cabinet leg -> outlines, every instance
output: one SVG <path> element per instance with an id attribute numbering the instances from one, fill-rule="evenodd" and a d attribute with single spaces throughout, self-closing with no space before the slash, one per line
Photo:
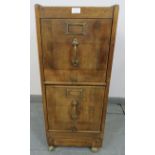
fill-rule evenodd
<path id="1" fill-rule="evenodd" d="M 53 146 L 49 146 L 48 150 L 51 151 L 52 151 L 56 148 Z"/>
<path id="2" fill-rule="evenodd" d="M 91 147 L 91 151 L 94 152 L 98 152 L 99 148 L 95 147 Z"/>

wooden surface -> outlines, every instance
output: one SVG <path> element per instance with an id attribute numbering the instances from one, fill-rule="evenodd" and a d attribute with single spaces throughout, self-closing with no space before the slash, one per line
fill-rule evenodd
<path id="1" fill-rule="evenodd" d="M 80 7 L 81 9 L 81 13 L 79 14 L 72 14 L 71 11 L 72 7 L 44 7 L 40 6 L 40 18 L 113 18 L 113 7 Z"/>
<path id="2" fill-rule="evenodd" d="M 102 108 L 102 103 L 104 96 L 104 87 L 96 86 L 46 86 L 47 107 L 48 119 L 49 130 L 55 130 L 66 131 L 75 132 L 72 129 L 79 132 L 84 131 L 90 131 L 88 132 L 95 131 L 100 131 L 101 120 Z M 74 109 L 73 102 L 77 102 L 77 104 L 75 107 L 75 112 Z M 72 118 L 73 114 L 77 115 L 77 118 Z"/>
<path id="3" fill-rule="evenodd" d="M 64 82 L 70 82 L 74 81 L 79 82 L 105 82 L 106 76 L 107 63 L 109 50 L 110 37 L 112 21 L 111 19 L 71 19 L 41 19 L 42 31 L 42 45 L 44 53 L 43 55 L 44 69 L 45 77 L 45 81 Z M 66 35 L 66 31 L 67 23 L 73 23 L 71 24 L 81 23 L 85 23 L 85 30 L 84 35 L 71 35 L 73 34 Z M 77 39 L 79 44 L 77 48 L 77 57 L 79 61 L 79 66 L 75 67 L 71 64 L 73 53 L 72 41 L 75 37 Z M 74 32 L 76 32 L 79 26 L 74 26 Z"/>
<path id="4" fill-rule="evenodd" d="M 101 147 L 103 138 L 109 88 L 111 74 L 115 40 L 118 12 L 118 7 L 117 5 L 110 7 L 81 7 L 81 14 L 71 14 L 72 7 L 45 7 L 38 5 L 35 6 L 36 14 L 36 20 L 39 58 L 43 103 L 47 140 L 49 146 L 55 145 L 70 146 L 82 146 Z"/>

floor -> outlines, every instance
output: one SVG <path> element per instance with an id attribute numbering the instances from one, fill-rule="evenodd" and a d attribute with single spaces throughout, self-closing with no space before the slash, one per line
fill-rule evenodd
<path id="1" fill-rule="evenodd" d="M 53 151 L 52 152 L 48 151 L 48 147 L 46 142 L 44 124 L 43 119 L 42 104 L 38 102 L 39 103 L 32 103 L 30 104 L 31 108 L 30 112 L 31 116 L 30 117 L 31 121 L 30 138 L 30 154 L 33 155 L 95 155 L 93 154 L 100 155 L 125 155 L 125 106 L 120 104 L 114 104 L 112 103 L 108 104 L 108 109 L 107 113 L 105 129 L 104 146 L 96 153 L 92 153 L 89 148 L 84 148 L 64 147 L 58 147 Z"/>

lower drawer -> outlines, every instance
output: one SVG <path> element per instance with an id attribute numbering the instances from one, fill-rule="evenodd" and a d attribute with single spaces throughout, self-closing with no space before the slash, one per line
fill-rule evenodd
<path id="1" fill-rule="evenodd" d="M 55 86 L 47 85 L 46 88 L 46 97 L 47 107 L 48 129 L 51 130 L 56 130 L 73 132 L 82 131 L 100 131 L 101 121 L 102 115 L 103 101 L 105 89 L 103 86 Z"/>

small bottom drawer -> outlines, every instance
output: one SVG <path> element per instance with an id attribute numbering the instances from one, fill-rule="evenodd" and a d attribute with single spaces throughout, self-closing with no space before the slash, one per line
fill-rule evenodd
<path id="1" fill-rule="evenodd" d="M 52 132 L 53 131 L 48 131 L 48 145 L 51 146 L 72 146 L 85 147 L 89 146 L 90 147 L 100 147 L 102 146 L 103 134 L 104 133 L 98 132 L 99 133 L 89 132 L 77 132 L 79 133 L 65 132 L 54 131 Z"/>

